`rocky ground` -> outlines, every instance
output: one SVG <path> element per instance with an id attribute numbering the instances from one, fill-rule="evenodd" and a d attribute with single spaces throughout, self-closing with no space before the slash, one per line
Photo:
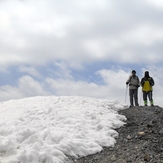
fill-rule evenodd
<path id="1" fill-rule="evenodd" d="M 134 107 L 119 111 L 119 113 L 125 115 L 127 118 L 126 125 L 116 130 L 119 134 L 118 138 L 115 140 L 117 141 L 114 147 L 104 147 L 103 151 L 97 154 L 81 158 L 77 160 L 73 160 L 74 163 L 149 163 L 163 163 L 163 108 L 156 106 L 151 107 L 151 106 L 143 107 L 139 106 L 141 107 Z"/>

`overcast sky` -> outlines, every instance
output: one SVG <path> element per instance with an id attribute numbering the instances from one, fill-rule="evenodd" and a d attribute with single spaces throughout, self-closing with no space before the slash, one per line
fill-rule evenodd
<path id="1" fill-rule="evenodd" d="M 0 0 L 0 97 L 0 101 L 4 101 L 12 99 L 16 99 L 33 96 L 57 95 L 75 95 L 102 98 L 106 98 L 110 100 L 116 100 L 123 103 L 125 102 L 126 88 L 125 82 L 134 68 L 140 79 L 144 76 L 144 73 L 147 69 L 155 81 L 154 92 L 154 101 L 156 105 L 163 106 L 163 53 L 163 0 L 122 0 L 62 0 Z M 141 89 L 139 89 L 139 102 L 143 104 Z"/>

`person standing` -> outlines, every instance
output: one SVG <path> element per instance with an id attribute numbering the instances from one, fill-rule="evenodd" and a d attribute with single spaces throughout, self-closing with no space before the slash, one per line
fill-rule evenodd
<path id="1" fill-rule="evenodd" d="M 145 71 L 144 77 L 141 79 L 141 83 L 143 94 L 144 105 L 147 106 L 148 103 L 147 98 L 148 96 L 151 106 L 155 105 L 154 104 L 153 97 L 152 99 L 153 94 L 152 91 L 153 93 L 153 88 L 152 88 L 154 85 L 155 84 L 153 78 L 149 76 L 149 72 L 147 71 Z"/>
<path id="2" fill-rule="evenodd" d="M 126 82 L 126 85 L 130 84 L 129 85 L 129 91 L 130 103 L 130 107 L 134 106 L 134 102 L 135 102 L 135 106 L 139 106 L 138 101 L 138 88 L 140 87 L 140 83 L 139 78 L 136 74 L 136 71 L 134 70 L 132 70 L 132 74 L 131 74 Z"/>

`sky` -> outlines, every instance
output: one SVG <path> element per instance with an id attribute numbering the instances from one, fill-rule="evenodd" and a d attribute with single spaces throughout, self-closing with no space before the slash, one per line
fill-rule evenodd
<path id="1" fill-rule="evenodd" d="M 123 0 L 90 0 L 68 0 L 45 0 L 0 0 L 0 77 L 0 101 L 7 101 L 13 99 L 20 99 L 26 97 L 55 95 L 56 96 L 82 96 L 100 98 L 106 98 L 110 100 L 116 100 L 120 102 L 129 104 L 128 91 L 126 96 L 126 81 L 134 68 L 140 80 L 144 75 L 144 71 L 149 71 L 150 76 L 152 76 L 155 82 L 153 93 L 153 97 L 155 105 L 163 106 L 162 96 L 163 78 L 163 54 L 163 1 L 159 0 L 155 1 L 151 0 Z M 139 88 L 139 104 L 143 105 L 141 88 Z"/>
<path id="2" fill-rule="evenodd" d="M 0 163 L 16 163 L 20 162 L 25 163 L 70 163 L 70 160 L 74 160 L 80 157 L 94 154 L 101 151 L 104 146 L 114 146 L 116 139 L 119 135 L 115 129 L 124 125 L 126 120 L 126 116 L 118 114 L 118 111 L 127 108 L 116 101 L 110 101 L 107 99 L 100 99 L 87 97 L 71 96 L 38 96 L 36 97 L 30 97 L 22 99 L 6 101 L 0 103 L 0 113 Z"/>

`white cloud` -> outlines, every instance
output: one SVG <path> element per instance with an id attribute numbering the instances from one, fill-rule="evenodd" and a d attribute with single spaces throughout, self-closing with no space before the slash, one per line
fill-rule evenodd
<path id="1" fill-rule="evenodd" d="M 24 98 L 23 93 L 21 93 L 17 87 L 14 87 L 10 85 L 3 85 L 5 86 L 1 86 L 0 89 L 0 101 L 6 101 L 12 99 L 16 99 L 23 98 L 23 96 Z"/>
<path id="2" fill-rule="evenodd" d="M 1 39 L 0 37 L 1 49 L 0 62 L 2 66 L 21 65 L 25 64 L 32 65 L 45 65 L 50 61 L 63 60 L 69 63 L 73 60 L 77 63 L 88 62 L 88 63 L 100 60 L 101 61 L 115 61 L 119 63 L 144 63 L 152 61 L 157 62 L 161 59 L 160 55 L 162 51 L 162 47 L 156 48 L 163 41 L 161 17 L 162 11 L 155 11 L 155 7 L 149 6 L 149 3 L 154 3 L 156 5 L 162 1 L 156 2 L 144 2 L 138 1 L 135 3 L 130 1 L 128 6 L 124 2 L 110 1 L 80 1 L 77 2 L 73 0 L 67 2 L 63 0 L 58 2 L 49 0 L 47 1 L 28 1 L 4 1 L 0 7 L 0 15 L 1 25 L 0 29 Z M 138 8 L 142 5 L 144 10 Z"/>
<path id="3" fill-rule="evenodd" d="M 28 73 L 28 74 L 33 76 L 34 77 L 42 78 L 41 77 L 41 76 L 39 72 L 33 67 L 21 66 L 20 68 L 19 66 L 19 71 L 22 72 Z"/>
<path id="4" fill-rule="evenodd" d="M 24 76 L 18 79 L 18 84 L 17 88 L 16 86 L 5 85 L 0 87 L 0 101 L 4 101 L 12 99 L 17 99 L 27 97 L 43 95 L 42 96 L 50 95 L 51 94 L 46 91 L 48 90 L 45 90 L 44 85 L 44 84 L 37 81 L 32 78 L 33 77 L 28 76 Z"/>
<path id="5" fill-rule="evenodd" d="M 94 83 L 90 83 L 83 81 L 78 81 L 62 79 L 56 79 L 56 80 L 51 78 L 47 78 L 46 81 L 48 86 L 49 84 L 50 88 L 54 91 L 56 95 L 71 95 L 86 96 L 91 97 L 91 96 L 95 97 L 99 97 L 101 96 L 101 92 L 104 91 L 99 89 L 101 87 Z M 105 92 L 104 93 L 106 96 Z M 99 91 L 100 90 L 100 92 Z"/>
<path id="6" fill-rule="evenodd" d="M 9 71 L 13 66 L 18 68 L 21 73 L 24 73 L 32 76 L 24 76 L 18 79 L 18 86 L 4 85 L 0 87 L 1 99 L 17 98 L 27 96 L 52 94 L 51 93 L 62 95 L 79 95 L 99 97 L 106 97 L 119 100 L 123 102 L 125 91 L 125 82 L 130 72 L 125 70 L 115 69 L 107 70 L 109 69 L 102 65 L 96 75 L 104 81 L 104 85 L 99 85 L 93 81 L 89 82 L 79 79 L 74 79 L 78 74 L 73 74 L 74 70 L 81 71 L 89 71 L 86 66 L 89 65 L 96 67 L 96 63 L 101 66 L 103 63 L 110 65 L 114 63 L 129 69 L 133 64 L 142 69 L 141 65 L 146 68 L 149 64 L 149 70 L 154 74 L 156 82 L 155 89 L 157 97 L 155 101 L 159 104 L 162 94 L 160 90 L 163 84 L 161 76 L 162 72 L 162 67 L 152 67 L 153 64 L 158 65 L 162 64 L 163 57 L 162 54 L 163 30 L 162 15 L 162 1 L 131 1 L 129 0 L 124 2 L 120 1 L 90 0 L 92 1 L 72 0 L 68 1 L 64 0 L 56 1 L 49 0 L 45 1 L 41 0 L 31 0 L 15 1 L 7 0 L 1 2 L 0 9 L 0 20 L 1 24 L 0 29 L 0 63 L 1 65 L 0 70 L 3 74 Z M 37 70 L 45 68 L 48 71 L 41 72 Z M 54 64 L 55 69 L 51 68 L 50 64 Z M 37 82 L 34 77 L 39 78 Z M 47 72 L 50 74 L 45 74 Z"/>
<path id="7" fill-rule="evenodd" d="M 57 95 L 76 95 L 93 97 L 102 98 L 106 98 L 106 97 L 112 100 L 114 100 L 114 99 L 123 103 L 124 103 L 124 98 L 125 92 L 126 86 L 125 88 L 125 83 L 129 75 L 129 74 L 125 72 L 122 70 L 115 70 L 117 71 L 109 70 L 102 70 L 97 72 L 97 75 L 100 75 L 103 79 L 105 83 L 104 85 L 99 85 L 93 82 L 79 81 L 72 80 L 68 79 L 61 79 L 63 78 L 57 79 L 47 78 L 46 81 L 47 83 L 55 93 Z"/>
<path id="8" fill-rule="evenodd" d="M 112 87 L 113 85 L 113 88 L 116 84 L 118 90 L 118 88 L 121 88 L 125 86 L 123 85 L 127 79 L 129 75 L 129 74 L 125 72 L 125 71 L 121 69 L 116 69 L 115 67 L 115 70 L 110 70 L 102 69 L 104 70 L 100 70 L 96 73 L 98 74 L 103 78 L 104 82 L 108 84 L 108 85 Z"/>
<path id="9" fill-rule="evenodd" d="M 131 72 L 131 70 L 124 71 L 121 67 L 117 68 L 115 67 L 111 69 L 103 69 L 96 72 L 96 75 L 102 77 L 103 84 L 98 84 L 94 82 L 89 82 L 82 80 L 77 80 L 68 76 L 66 77 L 61 75 L 60 78 L 55 79 L 50 77 L 46 77 L 44 81 L 38 81 L 29 76 L 23 76 L 17 80 L 18 85 L 16 86 L 5 85 L 0 87 L 0 101 L 3 101 L 11 99 L 16 99 L 25 97 L 36 96 L 57 95 L 80 96 L 92 97 L 103 98 L 107 98 L 110 100 L 116 100 L 124 104 L 126 99 L 128 105 L 129 103 L 129 98 L 128 91 L 125 84 Z M 163 106 L 162 99 L 163 94 L 160 90 L 162 89 L 163 81 L 162 73 L 163 69 L 162 67 L 152 66 L 148 66 L 150 67 L 143 68 L 140 76 L 139 77 L 140 81 L 144 75 L 144 71 L 148 70 L 155 81 L 154 92 L 153 90 L 154 101 L 156 105 Z M 143 101 L 142 97 L 141 88 L 139 88 L 139 101 L 140 105 L 143 105 Z M 61 70 L 66 71 L 64 69 Z M 62 75 L 62 71 L 60 72 Z M 127 95 L 126 92 L 127 91 Z"/>
<path id="10" fill-rule="evenodd" d="M 18 82 L 19 88 L 21 91 L 22 92 L 26 95 L 24 96 L 29 96 L 44 95 L 48 95 L 48 93 L 44 90 L 44 86 L 43 84 L 38 82 L 39 81 L 36 81 L 32 78 L 29 76 L 24 76 L 20 78 Z"/>
<path id="11" fill-rule="evenodd" d="M 154 1 L 152 0 L 146 0 L 144 1 L 152 7 L 156 7 L 157 11 L 158 9 L 162 10 L 163 8 L 163 1 L 161 0 Z"/>
<path id="12" fill-rule="evenodd" d="M 67 68 L 67 65 L 65 63 L 61 62 L 58 62 L 54 63 L 56 67 L 60 68 L 56 71 L 54 69 L 54 73 L 57 77 L 67 79 L 72 79 L 73 78 L 71 74 L 71 70 Z"/>

